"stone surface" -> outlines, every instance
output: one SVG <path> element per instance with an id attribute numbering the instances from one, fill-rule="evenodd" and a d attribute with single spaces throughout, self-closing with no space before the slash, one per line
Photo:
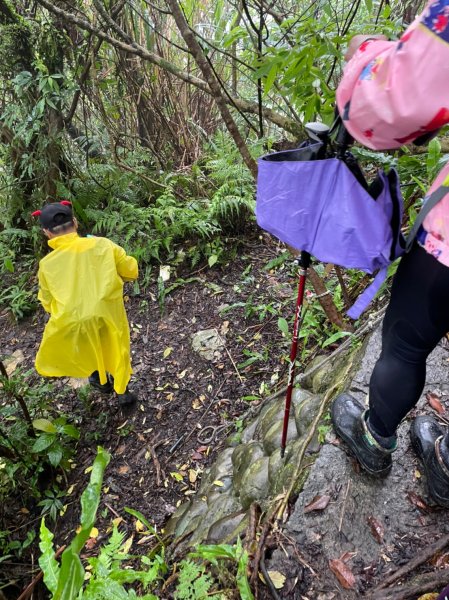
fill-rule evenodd
<path id="1" fill-rule="evenodd" d="M 256 441 L 252 441 L 245 445 L 240 445 L 235 448 L 232 456 L 233 470 L 233 486 L 237 494 L 240 489 L 241 483 L 247 469 L 259 459 L 264 456 L 264 452 L 262 444 Z"/>
<path id="2" fill-rule="evenodd" d="M 317 394 L 313 394 L 303 389 L 296 389 L 292 396 L 292 403 L 294 406 L 294 413 L 297 429 L 300 436 L 307 432 L 317 413 L 322 400 L 321 396 Z"/>
<path id="3" fill-rule="evenodd" d="M 203 493 L 217 480 L 223 480 L 223 478 L 232 476 L 233 469 L 232 468 L 232 456 L 235 449 L 231 447 L 224 450 L 218 455 L 215 462 L 210 469 L 205 472 L 202 478 L 201 485 L 198 493 Z"/>
<path id="4" fill-rule="evenodd" d="M 247 516 L 245 512 L 240 511 L 228 515 L 220 519 L 211 525 L 209 529 L 206 541 L 210 544 L 227 543 L 233 543 L 238 534 L 237 532 L 241 532 L 247 521 Z"/>
<path id="5" fill-rule="evenodd" d="M 197 524 L 191 538 L 190 537 L 189 545 L 193 545 L 206 539 L 210 528 L 213 524 L 234 513 L 241 510 L 241 506 L 239 500 L 231 494 L 226 493 L 218 497 L 212 502 L 208 504 L 206 512 L 202 514 L 201 519 Z"/>
<path id="6" fill-rule="evenodd" d="M 263 444 L 264 450 L 267 455 L 270 455 L 281 446 L 282 433 L 283 427 L 283 419 L 274 423 L 266 433 L 263 440 Z M 287 442 L 291 441 L 297 438 L 298 436 L 295 419 L 291 417 L 288 422 L 287 437 Z"/>
<path id="7" fill-rule="evenodd" d="M 192 349 L 197 352 L 204 358 L 211 361 L 218 360 L 221 356 L 220 350 L 224 350 L 224 341 L 216 329 L 208 329 L 204 330 L 201 330 L 195 333 L 192 337 Z"/>
<path id="8" fill-rule="evenodd" d="M 248 509 L 253 501 L 259 501 L 266 498 L 269 494 L 268 470 L 269 458 L 265 456 L 258 459 L 247 468 L 242 478 L 240 489 L 240 497 L 241 505 L 244 510 Z"/>

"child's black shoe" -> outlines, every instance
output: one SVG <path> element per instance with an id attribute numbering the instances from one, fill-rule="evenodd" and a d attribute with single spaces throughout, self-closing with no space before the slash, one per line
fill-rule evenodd
<path id="1" fill-rule="evenodd" d="M 111 394 L 113 391 L 113 386 L 111 382 L 108 377 L 108 381 L 104 384 L 100 383 L 99 371 L 94 371 L 88 378 L 90 386 L 104 394 Z"/>
<path id="2" fill-rule="evenodd" d="M 118 402 L 120 406 L 128 406 L 133 404 L 137 402 L 138 398 L 136 394 L 132 392 L 127 388 L 124 394 L 117 394 Z"/>

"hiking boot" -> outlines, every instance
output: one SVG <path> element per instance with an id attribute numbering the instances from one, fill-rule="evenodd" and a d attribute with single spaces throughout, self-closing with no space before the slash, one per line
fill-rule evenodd
<path id="1" fill-rule="evenodd" d="M 120 406 L 128 406 L 137 402 L 138 398 L 136 394 L 129 390 L 128 386 L 124 394 L 117 394 L 117 396 L 118 402 Z"/>
<path id="2" fill-rule="evenodd" d="M 396 448 L 396 436 L 382 437 L 375 433 L 369 428 L 368 413 L 360 403 L 347 393 L 343 393 L 338 396 L 333 403 L 331 411 L 331 417 L 336 434 L 345 441 L 363 469 L 373 476 L 382 477 L 387 475 L 391 468 L 392 462 L 391 454 Z"/>
<path id="3" fill-rule="evenodd" d="M 410 431 L 412 445 L 417 455 L 423 464 L 430 496 L 438 504 L 449 509 L 449 456 L 448 437 L 445 433 L 444 429 L 440 426 L 435 418 L 428 416 L 418 416 L 412 424 Z"/>
<path id="4" fill-rule="evenodd" d="M 113 391 L 113 386 L 109 378 L 105 384 L 100 383 L 99 371 L 94 371 L 89 377 L 88 379 L 90 386 L 104 394 L 111 394 Z"/>

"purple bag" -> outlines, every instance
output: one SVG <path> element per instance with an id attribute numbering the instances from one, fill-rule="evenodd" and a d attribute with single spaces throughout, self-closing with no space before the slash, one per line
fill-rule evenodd
<path id="1" fill-rule="evenodd" d="M 371 274 L 377 271 L 374 281 L 361 295 L 347 313 L 352 319 L 357 319 L 374 297 L 386 277 L 388 265 L 403 253 L 404 240 L 400 230 L 403 210 L 403 204 L 397 172 L 393 169 L 387 174 L 380 170 L 374 180 L 368 187 L 355 160 L 348 152 L 348 164 L 341 158 L 313 159 L 313 150 L 320 147 L 320 143 L 300 149 L 275 153 L 263 156 L 258 162 L 256 217 L 259 225 L 282 241 L 297 249 L 306 251 L 321 261 L 349 268 L 359 269 Z"/>

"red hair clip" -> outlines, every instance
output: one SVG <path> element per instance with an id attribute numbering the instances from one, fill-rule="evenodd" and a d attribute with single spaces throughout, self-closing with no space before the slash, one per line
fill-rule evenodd
<path id="1" fill-rule="evenodd" d="M 72 203 L 70 201 L 66 200 L 62 200 L 61 202 L 60 200 L 60 204 L 64 205 L 65 206 L 72 206 Z"/>
<path id="2" fill-rule="evenodd" d="M 41 210 L 38 210 L 34 211 L 31 215 L 31 216 L 36 217 L 40 216 L 41 214 Z"/>

